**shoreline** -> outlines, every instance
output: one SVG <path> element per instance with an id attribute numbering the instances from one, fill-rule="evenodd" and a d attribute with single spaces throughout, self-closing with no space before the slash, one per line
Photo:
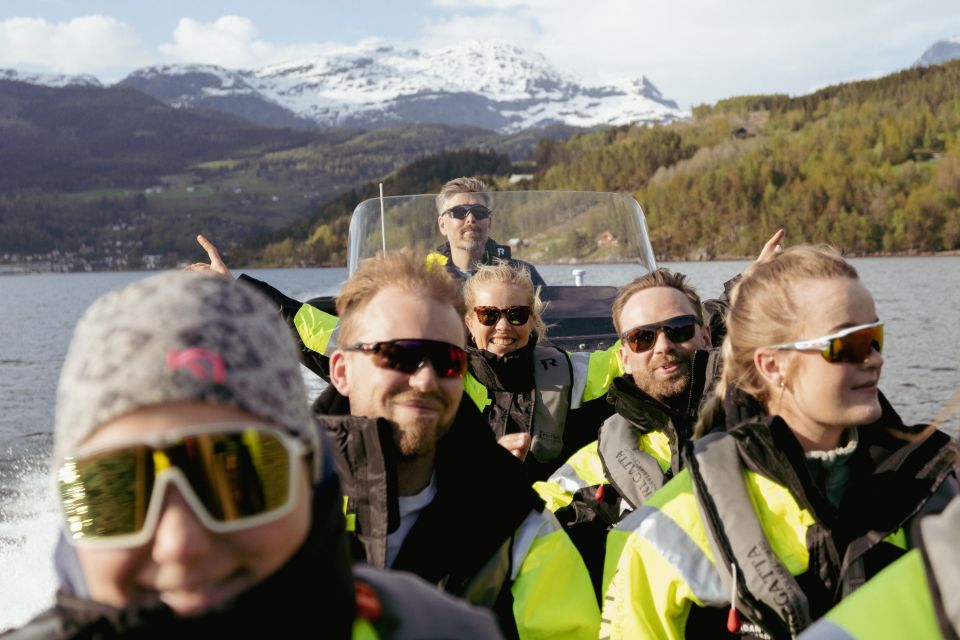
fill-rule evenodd
<path id="1" fill-rule="evenodd" d="M 175 267 L 152 269 L 100 269 L 71 271 L 49 268 L 38 268 L 37 263 L 0 263 L 0 277 L 5 276 L 32 275 L 37 274 L 112 273 L 137 272 L 158 272 L 183 268 L 190 263 L 185 262 Z M 883 252 L 859 255 L 843 254 L 844 259 L 874 259 L 916 257 L 930 258 L 953 257 L 960 256 L 960 249 L 935 252 Z M 672 256 L 657 256 L 657 262 L 686 263 L 713 262 L 734 262 L 753 261 L 757 256 L 728 256 L 724 255 L 708 258 L 696 258 Z M 346 264 L 334 265 L 243 265 L 231 268 L 232 270 L 249 269 L 310 269 L 345 268 Z M 593 264 L 588 262 L 543 263 L 546 264 Z"/>
<path id="2" fill-rule="evenodd" d="M 946 251 L 928 252 L 879 252 L 863 254 L 850 254 L 841 252 L 842 258 L 847 259 L 884 258 L 923 257 L 937 258 L 942 257 L 953 257 L 960 256 L 960 249 Z M 686 263 L 709 262 L 751 261 L 756 259 L 757 255 L 745 256 L 732 256 L 722 255 L 708 258 L 697 258 L 666 256 L 657 256 L 657 262 L 682 262 Z"/>

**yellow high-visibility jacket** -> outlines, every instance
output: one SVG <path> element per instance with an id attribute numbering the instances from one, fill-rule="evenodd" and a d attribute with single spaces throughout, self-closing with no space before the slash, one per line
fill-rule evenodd
<path id="1" fill-rule="evenodd" d="M 958 447 L 946 434 L 907 428 L 894 416 L 887 416 L 889 427 L 859 428 L 859 443 L 849 462 L 854 473 L 839 508 L 830 504 L 809 475 L 802 449 L 787 425 L 778 417 L 743 424 L 697 449 L 688 446 L 686 469 L 610 531 L 608 535 L 602 589 L 604 595 L 601 638 L 644 638 L 723 637 L 732 595 L 731 564 L 737 565 L 737 607 L 745 630 L 756 629 L 780 638 L 796 633 L 908 548 L 909 523 L 927 505 L 957 492 L 956 470 L 952 463 Z M 732 445 L 741 463 L 713 469 L 704 452 Z M 836 548 L 832 526 L 850 532 L 846 548 Z"/>

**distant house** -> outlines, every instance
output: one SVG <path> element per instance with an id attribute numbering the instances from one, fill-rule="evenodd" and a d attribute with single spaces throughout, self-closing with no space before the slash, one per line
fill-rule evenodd
<path id="1" fill-rule="evenodd" d="M 613 246 L 619 246 L 619 241 L 608 229 L 599 234 L 595 239 L 596 244 L 598 247 Z"/>
<path id="2" fill-rule="evenodd" d="M 519 183 L 519 182 L 532 180 L 534 178 L 534 174 L 512 174 L 509 178 L 509 183 L 512 184 Z"/>

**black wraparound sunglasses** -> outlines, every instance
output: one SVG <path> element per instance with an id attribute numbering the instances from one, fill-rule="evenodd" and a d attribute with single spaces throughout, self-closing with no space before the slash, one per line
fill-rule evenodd
<path id="1" fill-rule="evenodd" d="M 657 333 L 662 331 L 671 342 L 678 343 L 685 342 L 694 338 L 696 327 L 699 323 L 695 315 L 683 315 L 671 318 L 662 322 L 638 326 L 624 333 L 621 337 L 623 341 L 634 353 L 640 353 L 651 349 L 656 341 Z"/>
<path id="2" fill-rule="evenodd" d="M 492 210 L 481 204 L 473 204 L 471 205 L 458 205 L 444 211 L 442 215 L 448 215 L 458 220 L 465 220 L 468 214 L 472 214 L 475 220 L 482 220 L 486 219 L 492 214 Z"/>
<path id="3" fill-rule="evenodd" d="M 439 378 L 462 377 L 466 372 L 468 364 L 467 355 L 463 349 L 453 344 L 432 340 L 410 339 L 395 340 L 367 343 L 358 343 L 339 347 L 345 351 L 359 351 L 372 355 L 376 367 L 393 370 L 412 375 L 427 362 L 431 363 Z"/>

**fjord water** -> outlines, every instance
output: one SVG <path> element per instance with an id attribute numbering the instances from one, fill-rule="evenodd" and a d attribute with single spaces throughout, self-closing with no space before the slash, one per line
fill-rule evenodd
<path id="1" fill-rule="evenodd" d="M 59 524 L 59 515 L 53 497 L 53 485 L 46 462 L 52 443 L 52 428 L 57 378 L 75 324 L 87 306 L 102 293 L 152 274 L 141 273 L 45 274 L 0 277 L 0 297 L 3 301 L 0 328 L 0 630 L 21 624 L 50 603 L 55 583 L 50 559 Z M 853 259 L 866 285 L 875 297 L 879 318 L 886 323 L 885 365 L 880 385 L 907 423 L 933 420 L 960 383 L 956 327 L 960 319 L 960 257 Z M 346 276 L 346 269 L 305 269 L 301 270 L 255 270 L 247 272 L 298 299 L 335 293 Z M 660 265 L 687 273 L 704 298 L 719 296 L 722 283 L 746 267 L 747 262 L 706 262 L 702 263 L 664 263 Z M 621 284 L 631 275 L 621 266 L 586 266 L 585 284 Z M 548 283 L 573 284 L 570 266 L 540 267 Z M 321 388 L 314 376 L 304 368 L 304 376 L 314 394 Z M 943 427 L 956 435 L 960 417 L 955 415 Z"/>

